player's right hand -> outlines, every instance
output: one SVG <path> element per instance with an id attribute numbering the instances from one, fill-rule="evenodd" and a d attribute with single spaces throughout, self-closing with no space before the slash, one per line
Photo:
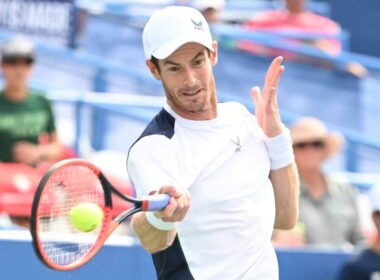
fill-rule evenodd
<path id="1" fill-rule="evenodd" d="M 161 219 L 166 222 L 178 222 L 182 221 L 185 217 L 189 209 L 191 202 L 191 197 L 190 192 L 186 189 L 179 189 L 172 186 L 162 186 L 159 191 L 160 194 L 165 193 L 171 195 L 172 197 L 169 203 L 165 209 L 161 211 L 155 212 L 155 216 Z"/>

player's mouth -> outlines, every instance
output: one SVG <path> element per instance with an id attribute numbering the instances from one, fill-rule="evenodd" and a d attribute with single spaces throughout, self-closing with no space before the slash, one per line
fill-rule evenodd
<path id="1" fill-rule="evenodd" d="M 202 91 L 202 88 L 199 89 L 191 91 L 185 91 L 187 92 L 183 91 L 182 94 L 182 95 L 190 97 L 196 96 L 198 94 Z"/>

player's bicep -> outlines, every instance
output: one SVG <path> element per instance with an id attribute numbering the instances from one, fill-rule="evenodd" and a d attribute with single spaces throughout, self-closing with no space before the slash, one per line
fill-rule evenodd
<path id="1" fill-rule="evenodd" d="M 158 191 L 161 186 L 168 185 L 175 186 L 176 184 L 175 180 L 169 175 L 166 169 L 163 164 L 156 163 L 154 160 L 147 157 L 137 157 L 132 153 L 130 153 L 127 163 L 127 169 L 129 177 L 135 189 L 136 194 L 138 197 L 148 195 L 155 191 Z"/>

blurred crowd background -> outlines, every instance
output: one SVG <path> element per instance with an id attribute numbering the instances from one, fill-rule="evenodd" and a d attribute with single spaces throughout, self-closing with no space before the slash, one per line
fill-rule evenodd
<path id="1" fill-rule="evenodd" d="M 280 85 L 278 98 L 283 120 L 292 132 L 295 156 L 301 179 L 300 220 L 292 231 L 274 231 L 273 242 L 277 248 L 348 250 L 359 254 L 354 261 L 336 268 L 335 276 L 341 279 L 380 279 L 380 155 L 379 96 L 380 80 L 380 37 L 378 33 L 380 4 L 375 1 L 257 0 L 146 0 L 134 1 L 68 0 L 54 1 L 0 0 L 1 89 L 0 94 L 0 230 L 24 230 L 28 228 L 32 199 L 40 178 L 51 164 L 64 158 L 83 157 L 97 164 L 120 190 L 132 196 L 134 192 L 127 175 L 125 164 L 128 149 L 154 114 L 166 102 L 160 84 L 151 77 L 145 65 L 141 39 L 141 33 L 145 22 L 154 11 L 168 5 L 189 5 L 201 11 L 211 25 L 213 35 L 219 44 L 219 62 L 215 69 L 219 101 L 236 100 L 254 110 L 249 94 L 251 86 L 263 84 L 264 74 L 272 58 L 281 54 L 285 59 L 286 71 Z M 379 278 L 349 278 L 359 271 Z M 120 230 L 119 235 L 133 235 L 127 224 Z M 116 200 L 115 215 L 124 209 L 123 204 Z"/>

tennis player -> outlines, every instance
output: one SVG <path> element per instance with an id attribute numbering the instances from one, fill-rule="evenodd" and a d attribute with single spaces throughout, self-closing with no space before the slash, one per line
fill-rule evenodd
<path id="1" fill-rule="evenodd" d="M 212 39 L 208 24 L 202 15 L 194 8 L 171 6 L 157 12 L 148 21 L 143 32 L 143 42 L 147 65 L 153 76 L 161 81 L 166 93 L 167 103 L 151 122 L 129 151 L 128 171 L 138 196 L 165 192 L 172 196 L 170 203 L 163 211 L 152 213 L 139 213 L 132 218 L 132 226 L 144 248 L 152 254 L 158 279 L 278 279 L 278 264 L 271 240 L 272 229 L 290 229 L 296 224 L 298 213 L 298 178 L 293 155 L 290 133 L 282 124 L 277 104 L 276 93 L 280 77 L 284 69 L 281 57 L 275 58 L 268 70 L 262 95 L 258 87 L 251 89 L 256 108 L 256 118 L 241 104 L 234 102 L 218 103 L 213 68 L 218 62 L 217 43 Z"/>

